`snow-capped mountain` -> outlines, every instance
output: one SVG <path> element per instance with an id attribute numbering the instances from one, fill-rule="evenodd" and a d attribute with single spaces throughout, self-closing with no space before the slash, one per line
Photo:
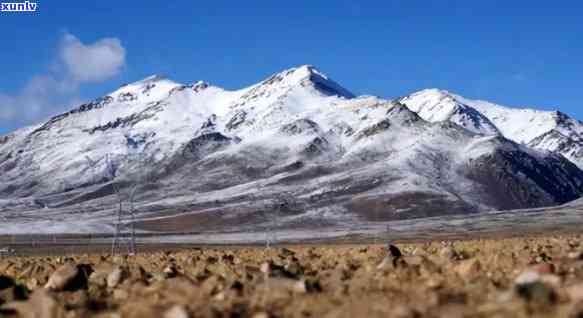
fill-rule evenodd
<path id="1" fill-rule="evenodd" d="M 228 90 L 200 81 L 186 86 L 156 75 L 124 86 L 112 93 L 34 126 L 21 129 L 0 138 L 0 216 L 16 218 L 77 219 L 79 211 L 85 211 L 84 218 L 102 223 L 109 218 L 116 204 L 112 184 L 124 186 L 139 179 L 138 206 L 145 228 L 192 230 L 198 227 L 211 228 L 219 223 L 242 227 L 265 221 L 265 216 L 283 196 L 294 202 L 286 208 L 282 221 L 292 225 L 307 222 L 345 222 L 355 219 L 390 219 L 562 204 L 583 195 L 583 172 L 560 153 L 579 164 L 581 123 L 567 117 L 532 111 L 533 120 L 542 123 L 536 133 L 532 123 L 519 128 L 511 125 L 516 112 L 521 111 L 469 100 L 443 91 L 426 90 L 392 101 L 370 96 L 357 97 L 312 66 L 301 66 L 278 73 L 255 85 L 238 90 Z"/>
<path id="2" fill-rule="evenodd" d="M 499 133 L 509 139 L 521 144 L 525 144 L 532 148 L 560 153 L 580 167 L 583 167 L 583 122 L 574 119 L 559 111 L 543 111 L 531 109 L 510 108 L 479 100 L 471 100 L 443 90 L 433 89 L 427 89 L 399 99 L 414 111 L 418 112 L 421 117 L 432 122 L 448 120 L 474 131 L 485 134 L 494 134 Z"/>

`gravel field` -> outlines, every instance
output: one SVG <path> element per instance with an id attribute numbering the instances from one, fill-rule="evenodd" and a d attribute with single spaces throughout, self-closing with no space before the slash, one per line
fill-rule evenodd
<path id="1" fill-rule="evenodd" d="M 583 317 L 583 246 L 579 235 L 543 237 L 431 242 L 388 245 L 296 245 L 266 249 L 258 247 L 186 248 L 165 251 L 145 252 L 132 256 L 91 255 L 6 257 L 0 259 L 0 317 L 166 317 L 171 318 L 194 317 L 507 317 Z"/>

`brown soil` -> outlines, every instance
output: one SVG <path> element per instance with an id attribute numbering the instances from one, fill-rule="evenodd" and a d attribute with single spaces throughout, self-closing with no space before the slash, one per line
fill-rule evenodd
<path id="1" fill-rule="evenodd" d="M 550 237 L 463 241 L 397 245 L 403 256 L 394 251 L 392 256 L 385 245 L 295 246 L 284 248 L 185 249 L 178 251 L 141 253 L 135 256 L 82 255 L 67 257 L 0 257 L 0 317 L 37 317 L 43 311 L 42 317 L 345 317 L 583 317 L 583 247 L 580 236 Z M 53 287 L 57 279 L 53 277 L 52 290 L 43 288 L 55 272 L 69 273 L 72 269 L 62 270 L 64 263 L 77 268 L 76 275 L 62 288 Z"/>

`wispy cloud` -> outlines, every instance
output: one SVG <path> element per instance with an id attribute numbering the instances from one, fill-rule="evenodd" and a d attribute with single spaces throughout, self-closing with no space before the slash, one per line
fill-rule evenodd
<path id="1" fill-rule="evenodd" d="M 68 33 L 64 35 L 61 47 L 60 54 L 61 59 L 65 66 L 68 73 L 72 80 L 79 82 L 99 82 L 118 75 L 121 71 L 125 64 L 125 60 L 126 52 L 119 39 L 115 38 L 108 38 L 102 39 L 92 44 L 84 45 L 79 39 Z"/>
<path id="2" fill-rule="evenodd" d="M 74 102 L 79 102 L 79 89 L 82 84 L 101 82 L 119 75 L 126 63 L 126 52 L 119 39 L 115 38 L 104 38 L 89 44 L 85 44 L 71 33 L 64 33 L 58 47 L 58 56 L 54 57 L 54 67 L 44 74 L 32 76 L 26 84 L 15 94 L 0 94 L 0 126 L 12 127 L 24 124 L 29 124 L 53 114 L 64 111 L 72 106 Z"/>

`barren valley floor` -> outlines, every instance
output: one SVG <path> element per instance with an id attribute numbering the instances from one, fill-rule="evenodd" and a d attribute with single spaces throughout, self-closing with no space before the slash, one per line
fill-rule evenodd
<path id="1" fill-rule="evenodd" d="M 294 245 L 286 247 L 186 248 L 171 251 L 143 252 L 135 256 L 88 255 L 8 257 L 0 259 L 0 317 L 46 317 L 338 317 L 580 317 L 583 312 L 583 246 L 579 235 L 557 236 L 395 244 L 397 248 L 388 249 L 386 245 Z"/>

